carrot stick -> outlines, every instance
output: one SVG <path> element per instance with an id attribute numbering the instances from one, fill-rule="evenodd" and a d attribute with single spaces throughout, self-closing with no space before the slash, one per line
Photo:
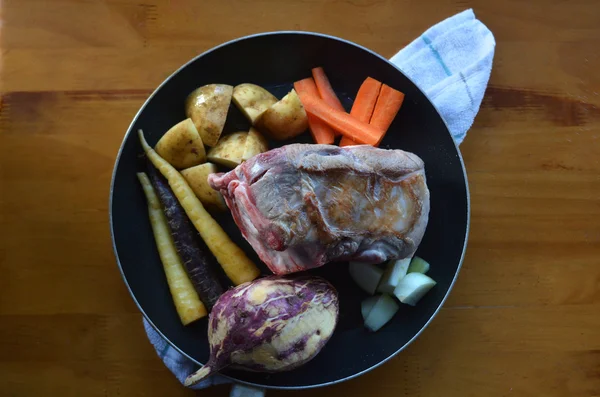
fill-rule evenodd
<path id="1" fill-rule="evenodd" d="M 345 110 L 329 81 L 322 67 L 312 68 L 312 73 L 319 92 L 320 97 L 328 104 L 335 109 L 342 111 L 346 111 Z M 334 135 L 339 136 L 339 132 Z"/>
<path id="2" fill-rule="evenodd" d="M 335 136 L 334 130 L 325 123 L 313 115 L 307 113 L 310 132 L 315 142 L 319 144 L 334 144 Z M 301 100 L 306 96 L 311 96 L 318 97 L 319 94 L 313 78 L 308 78 L 301 80 L 294 83 L 294 87 Z"/>
<path id="3" fill-rule="evenodd" d="M 353 104 L 350 114 L 354 117 L 361 121 L 369 123 L 371 118 L 381 89 L 382 83 L 370 77 L 368 77 L 362 84 L 359 89 Z M 340 142 L 339 146 L 347 146 L 356 144 L 354 141 L 347 137 L 343 137 Z"/>
<path id="4" fill-rule="evenodd" d="M 350 114 L 361 121 L 368 123 L 370 122 L 382 85 L 382 83 L 370 77 L 368 77 L 362 84 L 358 91 L 353 105 Z"/>
<path id="5" fill-rule="evenodd" d="M 370 122 L 371 125 L 383 131 L 387 131 L 397 114 L 403 102 L 404 97 L 403 93 L 383 84 L 372 116 Z"/>
<path id="6" fill-rule="evenodd" d="M 379 142 L 385 132 L 366 123 L 356 119 L 346 112 L 335 109 L 326 103 L 321 99 L 313 96 L 305 95 L 302 102 L 306 112 L 314 115 L 337 131 L 359 143 L 375 145 Z"/>
<path id="7" fill-rule="evenodd" d="M 318 90 L 320 96 L 327 104 L 335 109 L 342 111 L 346 111 L 345 110 L 336 94 L 335 93 L 322 67 L 312 68 L 312 74 Z"/>

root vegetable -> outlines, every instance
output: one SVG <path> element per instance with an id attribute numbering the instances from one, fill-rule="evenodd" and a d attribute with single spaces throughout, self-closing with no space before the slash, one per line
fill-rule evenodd
<path id="1" fill-rule="evenodd" d="M 137 176 L 142 186 L 147 199 L 149 215 L 153 232 L 158 250 L 165 273 L 171 294 L 178 314 L 183 324 L 186 325 L 207 315 L 207 311 L 189 279 L 178 255 L 165 217 L 158 198 L 151 184 L 149 179 L 145 173 L 138 173 Z"/>
<path id="2" fill-rule="evenodd" d="M 140 141 L 145 153 L 155 166 L 168 181 L 173 192 L 197 230 L 231 281 L 236 285 L 255 279 L 261 273 L 256 266 L 246 255 L 242 249 L 235 244 L 217 222 L 209 214 L 180 173 L 154 151 L 147 143 L 142 130 L 138 131 Z"/>
<path id="3" fill-rule="evenodd" d="M 185 380 L 186 386 L 192 385 L 228 366 L 259 372 L 276 372 L 294 369 L 315 357 L 331 336 L 337 323 L 339 309 L 337 292 L 325 279 L 312 276 L 271 276 L 238 286 L 222 295 L 215 305 L 210 315 L 208 335 L 211 353 L 208 363 Z"/>
<path id="4" fill-rule="evenodd" d="M 372 308 L 369 312 L 365 320 L 365 326 L 370 330 L 374 332 L 378 331 L 382 327 L 390 321 L 399 309 L 399 306 L 393 298 L 386 294 L 378 296 Z"/>
<path id="5" fill-rule="evenodd" d="M 214 268 L 218 265 L 203 241 L 199 239 L 196 231 L 165 179 L 150 161 L 148 167 L 148 174 L 157 195 L 162 205 L 174 243 L 180 258 L 194 287 L 209 312 L 223 291 Z"/>
<path id="6" fill-rule="evenodd" d="M 395 260 L 389 262 L 379 285 L 376 289 L 380 292 L 392 294 L 399 281 L 407 274 L 407 271 L 411 262 L 411 258 L 407 258 L 403 259 Z"/>
<path id="7" fill-rule="evenodd" d="M 435 281 L 429 277 L 421 273 L 413 272 L 415 273 L 408 273 L 398 284 L 398 285 L 394 291 L 394 295 L 403 303 L 413 306 L 415 306 L 422 297 L 432 288 L 436 285 Z"/>
<path id="8" fill-rule="evenodd" d="M 408 273 L 420 273 L 425 274 L 429 271 L 430 267 L 429 263 L 423 259 L 417 256 L 415 256 L 412 260 L 408 269 Z"/>
<path id="9" fill-rule="evenodd" d="M 375 265 L 366 264 L 355 262 L 350 262 L 349 267 L 349 271 L 352 278 L 361 289 L 372 295 L 374 294 L 383 276 L 383 270 Z"/>

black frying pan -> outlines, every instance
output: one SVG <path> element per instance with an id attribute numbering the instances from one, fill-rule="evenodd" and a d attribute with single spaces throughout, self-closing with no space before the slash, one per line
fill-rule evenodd
<path id="1" fill-rule="evenodd" d="M 456 278 L 465 252 L 469 221 L 469 199 L 466 176 L 460 153 L 453 141 L 444 122 L 432 104 L 412 82 L 384 58 L 362 47 L 344 40 L 319 34 L 296 32 L 279 32 L 251 36 L 226 43 L 197 57 L 175 72 L 152 94 L 135 117 L 126 135 L 116 160 L 111 189 L 110 206 L 110 220 L 115 254 L 125 282 L 144 316 L 173 346 L 198 364 L 206 362 L 209 353 L 206 318 L 184 328 L 180 322 L 173 305 L 150 227 L 145 199 L 135 173 L 146 168 L 135 131 L 142 128 L 151 146 L 173 125 L 185 118 L 184 99 L 194 88 L 211 83 L 226 83 L 232 85 L 249 82 L 264 86 L 280 98 L 291 89 L 293 82 L 309 76 L 311 68 L 322 65 L 347 109 L 363 80 L 370 76 L 404 92 L 406 96 L 403 106 L 382 143 L 382 148 L 398 148 L 415 153 L 424 159 L 428 185 L 431 195 L 431 210 L 426 233 L 417 253 L 432 264 L 430 275 L 439 283 L 414 307 L 403 305 L 392 321 L 375 334 L 364 329 L 359 304 L 366 296 L 352 281 L 344 264 L 334 263 L 312 271 L 329 279 L 338 290 L 340 299 L 340 322 L 332 338 L 316 358 L 304 366 L 291 372 L 268 374 L 226 370 L 222 373 L 238 381 L 264 387 L 283 388 L 300 388 L 322 386 L 342 381 L 359 375 L 385 362 L 409 344 L 425 327 L 440 308 Z M 226 214 L 217 218 L 230 236 L 258 263 L 259 259 L 243 238 L 230 216 Z M 250 125 L 232 104 L 224 132 L 247 130 Z M 293 142 L 311 142 L 308 133 Z M 283 143 L 271 142 L 273 148 Z"/>

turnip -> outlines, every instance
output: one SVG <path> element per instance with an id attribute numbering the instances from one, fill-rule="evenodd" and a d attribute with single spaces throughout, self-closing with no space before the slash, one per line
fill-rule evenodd
<path id="1" fill-rule="evenodd" d="M 428 262 L 421 258 L 417 256 L 415 256 L 412 260 L 408 269 L 408 273 L 420 273 L 424 274 L 428 272 L 430 268 L 430 266 Z"/>
<path id="2" fill-rule="evenodd" d="M 324 279 L 312 276 L 271 276 L 243 284 L 224 293 L 215 304 L 209 318 L 208 335 L 210 346 L 210 358 L 204 366 L 186 379 L 186 386 L 192 385 L 228 366 L 259 372 L 278 372 L 294 369 L 315 357 L 331 336 L 337 323 L 339 309 L 337 291 Z"/>
<path id="3" fill-rule="evenodd" d="M 382 278 L 377 289 L 377 291 L 385 293 L 392 294 L 399 281 L 407 274 L 407 271 L 411 262 L 411 258 L 404 258 L 406 259 L 401 259 L 390 261 L 387 266 Z"/>
<path id="4" fill-rule="evenodd" d="M 349 262 L 349 271 L 352 278 L 358 286 L 366 292 L 372 295 L 374 294 L 378 286 L 383 275 L 383 270 L 375 265 L 356 262 Z"/>
<path id="5" fill-rule="evenodd" d="M 378 296 L 368 313 L 365 319 L 365 326 L 370 330 L 374 332 L 378 331 L 382 327 L 390 321 L 399 309 L 399 306 L 393 298 L 386 294 Z M 363 302 L 367 306 L 371 304 L 371 302 Z"/>
<path id="6" fill-rule="evenodd" d="M 401 279 L 394 291 L 394 295 L 403 303 L 413 306 L 415 306 L 420 299 L 432 288 L 436 285 L 435 281 L 422 273 L 414 272 L 412 273 L 408 273 L 405 277 Z"/>

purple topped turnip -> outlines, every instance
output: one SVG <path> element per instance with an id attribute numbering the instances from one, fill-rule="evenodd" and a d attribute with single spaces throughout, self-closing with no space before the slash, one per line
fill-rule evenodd
<path id="1" fill-rule="evenodd" d="M 215 304 L 209 318 L 208 338 L 210 345 L 210 357 L 206 365 L 187 378 L 185 384 L 192 385 L 228 366 L 259 372 L 276 372 L 290 370 L 300 366 L 315 357 L 331 336 L 337 324 L 339 309 L 337 292 L 332 285 L 322 278 L 313 276 L 271 276 L 243 284 L 224 293 Z"/>

